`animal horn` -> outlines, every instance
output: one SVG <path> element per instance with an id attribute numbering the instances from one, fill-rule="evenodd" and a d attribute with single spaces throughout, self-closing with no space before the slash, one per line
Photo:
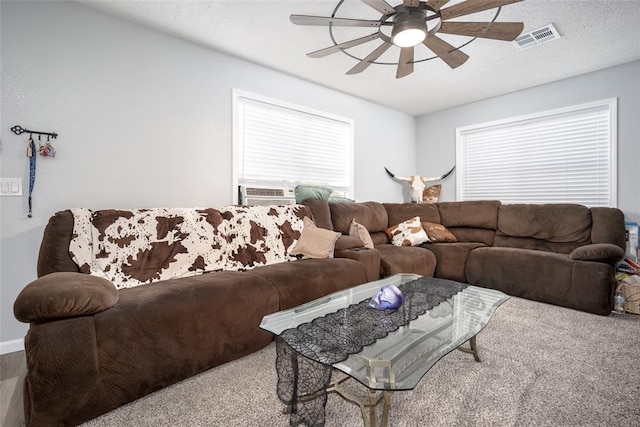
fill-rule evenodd
<path id="1" fill-rule="evenodd" d="M 452 173 L 455 168 L 455 165 L 452 169 L 443 175 L 439 177 L 421 177 L 421 179 L 424 183 L 429 182 L 431 182 L 441 180 L 446 178 Z"/>
<path id="2" fill-rule="evenodd" d="M 390 177 L 395 179 L 404 181 L 408 182 L 412 181 L 409 178 L 405 177 L 396 176 L 385 167 L 384 168 L 385 170 Z"/>

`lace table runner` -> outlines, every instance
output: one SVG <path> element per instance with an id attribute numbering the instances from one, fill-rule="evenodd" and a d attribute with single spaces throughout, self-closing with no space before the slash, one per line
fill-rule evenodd
<path id="1" fill-rule="evenodd" d="M 352 354 L 360 352 L 363 348 L 386 336 L 400 327 L 408 324 L 434 307 L 466 288 L 467 284 L 441 279 L 422 277 L 399 286 L 404 296 L 404 302 L 400 308 L 394 311 L 388 310 L 381 311 L 368 306 L 368 299 L 284 331 L 276 337 L 278 385 L 277 390 L 279 399 L 291 408 L 290 424 L 294 426 L 305 425 L 310 426 L 324 426 L 324 411 L 327 398 L 326 391 L 331 379 L 332 365 L 346 359 Z"/>

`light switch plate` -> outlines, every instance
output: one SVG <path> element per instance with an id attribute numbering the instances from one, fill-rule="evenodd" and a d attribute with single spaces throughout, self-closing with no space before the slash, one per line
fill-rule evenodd
<path id="1" fill-rule="evenodd" d="M 22 178 L 0 178 L 0 195 L 4 197 L 5 196 L 22 196 Z"/>

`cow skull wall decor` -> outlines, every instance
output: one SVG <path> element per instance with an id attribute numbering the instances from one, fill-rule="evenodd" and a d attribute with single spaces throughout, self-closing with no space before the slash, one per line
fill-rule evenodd
<path id="1" fill-rule="evenodd" d="M 409 177 L 405 177 L 397 176 L 392 173 L 385 167 L 385 170 L 390 177 L 394 179 L 406 182 L 410 185 L 410 189 L 411 199 L 413 203 L 424 203 L 424 195 L 426 187 L 425 183 L 437 181 L 447 178 L 455 169 L 455 165 L 450 171 L 441 176 L 437 177 L 425 177 L 418 175 L 413 175 Z"/>

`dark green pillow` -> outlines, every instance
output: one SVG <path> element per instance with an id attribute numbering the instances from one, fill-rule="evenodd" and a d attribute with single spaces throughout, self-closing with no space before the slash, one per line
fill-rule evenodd
<path id="1" fill-rule="evenodd" d="M 327 187 L 308 185 L 297 185 L 294 190 L 295 195 L 296 203 L 302 203 L 304 200 L 311 199 L 328 200 L 331 193 L 332 189 Z"/>
<path id="2" fill-rule="evenodd" d="M 339 203 L 350 202 L 354 202 L 354 200 L 346 197 L 336 196 L 332 196 L 332 195 L 328 197 L 328 202 L 333 203 Z"/>

